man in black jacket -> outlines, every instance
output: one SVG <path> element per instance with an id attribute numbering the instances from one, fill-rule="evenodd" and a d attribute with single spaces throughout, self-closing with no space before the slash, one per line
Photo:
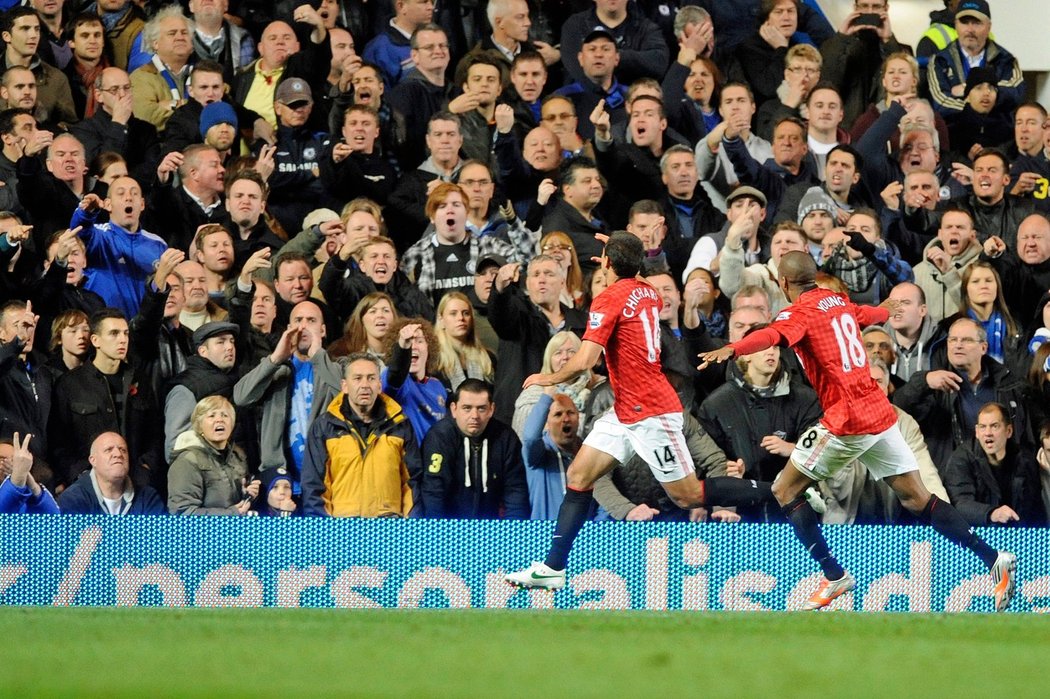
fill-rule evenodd
<path id="1" fill-rule="evenodd" d="M 478 379 L 466 379 L 457 389 L 449 400 L 450 415 L 433 426 L 424 439 L 422 453 L 425 468 L 422 481 L 422 498 L 425 516 L 431 518 L 478 519 L 528 519 L 530 514 L 529 496 L 520 440 L 507 424 L 493 418 L 492 386 Z"/>
<path id="2" fill-rule="evenodd" d="M 999 402 L 1011 412 L 1014 434 L 1023 446 L 1033 445 L 1035 441 L 1029 424 L 1027 403 L 1029 391 L 1024 380 L 1010 372 L 1006 367 L 987 356 L 987 334 L 981 325 L 967 317 L 952 322 L 947 335 L 947 367 L 915 372 L 906 384 L 894 392 L 892 402 L 913 416 L 919 424 L 926 438 L 933 461 L 940 469 L 944 469 L 954 449 L 973 443 L 978 412 L 987 402 Z"/>
<path id="3" fill-rule="evenodd" d="M 343 117 L 339 139 L 334 141 L 319 162 L 321 180 L 329 195 L 340 201 L 348 201 L 358 196 L 365 196 L 382 205 L 386 204 L 389 194 L 397 184 L 398 173 L 393 162 L 383 151 L 380 142 L 380 127 L 378 114 L 370 107 L 362 105 L 353 105 L 346 110 Z"/>
<path id="4" fill-rule="evenodd" d="M 397 312 L 404 317 L 423 317 L 432 322 L 434 318 L 434 307 L 427 295 L 420 291 L 399 268 L 395 244 L 391 239 L 382 236 L 373 237 L 358 251 L 351 250 L 353 243 L 348 241 L 326 263 L 319 282 L 319 287 L 335 313 L 343 320 L 347 319 L 360 300 L 369 294 L 378 291 L 385 292 L 393 298 Z M 347 231 L 349 235 L 354 227 L 354 214 L 347 221 Z"/>
<path id="5" fill-rule="evenodd" d="M 569 235 L 576 249 L 577 257 L 583 271 L 597 270 L 597 265 L 591 258 L 601 256 L 602 245 L 594 238 L 596 233 L 605 233 L 608 229 L 606 224 L 597 217 L 596 209 L 605 191 L 598 168 L 593 161 L 582 156 L 568 161 L 562 166 L 560 181 L 561 196 L 550 204 L 542 222 L 543 231 L 561 231 Z"/>
<path id="6" fill-rule="evenodd" d="M 132 480 L 139 484 L 151 483 L 156 488 L 164 477 L 160 451 L 161 437 L 160 422 L 157 418 L 158 408 L 150 383 L 140 370 L 128 363 L 129 333 L 128 322 L 118 309 L 105 309 L 92 316 L 90 340 L 96 352 L 93 361 L 64 375 L 55 386 L 51 420 L 50 435 L 62 437 L 51 441 L 52 465 L 59 483 L 71 484 L 87 466 L 88 447 L 99 433 L 111 431 L 120 433 L 129 444 Z"/>
<path id="7" fill-rule="evenodd" d="M 46 454 L 48 433 L 46 428 L 51 410 L 51 398 L 52 378 L 46 367 L 45 356 L 33 349 L 34 337 L 39 317 L 35 315 L 31 304 L 12 299 L 0 307 L 0 434 L 7 436 L 15 432 L 34 435 L 29 448 L 36 457 L 41 458 Z"/>
<path id="8" fill-rule="evenodd" d="M 953 453 L 944 471 L 944 482 L 955 508 L 974 526 L 1001 525 L 1046 526 L 1046 517 L 1041 496 L 1041 486 L 1035 454 L 1031 449 L 1019 447 L 1013 439 L 1013 428 L 1008 411 L 1003 405 L 993 402 L 983 406 L 978 415 L 976 426 L 977 447 L 961 446 Z"/>
<path id="9" fill-rule="evenodd" d="M 92 162 L 101 152 L 110 151 L 122 154 L 127 161 L 128 173 L 145 188 L 152 183 L 155 169 L 160 159 L 160 147 L 156 128 L 151 124 L 134 116 L 130 78 L 124 70 L 110 67 L 103 70 L 93 88 L 98 107 L 92 116 L 71 126 L 69 131 L 78 138 L 84 146 L 86 162 Z"/>
<path id="10" fill-rule="evenodd" d="M 147 228 L 161 236 L 170 246 L 186 251 L 198 228 L 207 223 L 221 223 L 227 217 L 222 198 L 224 191 L 224 169 L 218 150 L 203 144 L 193 144 L 181 153 L 177 152 L 170 153 L 162 160 L 157 169 L 157 180 L 151 190 L 146 211 Z M 173 175 L 177 169 L 180 181 L 175 183 Z"/>
<path id="11" fill-rule="evenodd" d="M 553 334 L 562 330 L 570 330 L 582 336 L 585 320 L 583 313 L 560 302 L 560 296 L 564 283 L 564 276 L 559 263 L 550 256 L 538 255 L 530 261 L 527 270 L 526 293 L 517 285 L 521 265 L 514 263 L 505 265 L 498 270 L 488 302 L 488 318 L 500 339 L 497 365 L 499 369 L 495 392 L 496 418 L 510 424 L 513 415 L 514 402 L 526 377 L 540 370 L 546 346 Z"/>

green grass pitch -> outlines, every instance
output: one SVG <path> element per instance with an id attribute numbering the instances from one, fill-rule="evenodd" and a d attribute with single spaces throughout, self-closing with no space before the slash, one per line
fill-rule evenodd
<path id="1" fill-rule="evenodd" d="M 346 696 L 363 697 L 831 697 L 1047 697 L 1050 684 L 1050 618 L 1039 615 L 941 615 L 826 613 L 670 613 L 378 610 L 373 611 L 101 609 L 0 608 L 0 696 L 9 697 L 272 697 Z"/>

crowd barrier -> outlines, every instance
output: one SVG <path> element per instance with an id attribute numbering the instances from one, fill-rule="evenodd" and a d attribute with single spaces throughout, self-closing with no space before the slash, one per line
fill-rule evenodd
<path id="1" fill-rule="evenodd" d="M 555 593 L 517 590 L 502 582 L 502 574 L 543 556 L 554 522 L 506 522 L 417 520 L 245 519 L 230 517 L 133 517 L 0 515 L 0 605 L 399 608 L 432 607 L 676 610 L 795 610 L 816 586 L 820 573 L 786 525 L 619 523 L 586 524 L 572 556 L 567 589 Z M 862 611 L 991 612 L 991 583 L 978 559 L 923 527 L 830 526 L 825 528 L 833 551 L 858 580 L 858 589 L 834 602 L 833 608 Z M 983 531 L 993 545 L 1019 554 L 1018 593 L 1011 612 L 1050 611 L 1050 530 L 999 529 Z"/>

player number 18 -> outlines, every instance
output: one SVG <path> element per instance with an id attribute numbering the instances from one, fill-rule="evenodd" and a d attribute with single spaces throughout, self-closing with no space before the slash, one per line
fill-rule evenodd
<path id="1" fill-rule="evenodd" d="M 844 372 L 850 372 L 855 368 L 862 368 L 865 364 L 866 354 L 859 335 L 857 322 L 850 313 L 845 313 L 830 320 L 840 351 L 842 367 Z"/>

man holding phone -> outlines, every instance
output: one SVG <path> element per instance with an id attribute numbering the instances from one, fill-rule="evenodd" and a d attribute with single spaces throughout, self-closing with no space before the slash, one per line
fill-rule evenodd
<path id="1" fill-rule="evenodd" d="M 835 85 L 842 98 L 844 113 L 843 126 L 848 129 L 857 117 L 867 109 L 869 96 L 877 92 L 881 75 L 881 65 L 885 57 L 904 49 L 893 34 L 889 13 L 889 0 L 855 0 L 852 12 L 844 19 L 837 32 L 820 47 L 824 60 L 822 77 Z"/>

